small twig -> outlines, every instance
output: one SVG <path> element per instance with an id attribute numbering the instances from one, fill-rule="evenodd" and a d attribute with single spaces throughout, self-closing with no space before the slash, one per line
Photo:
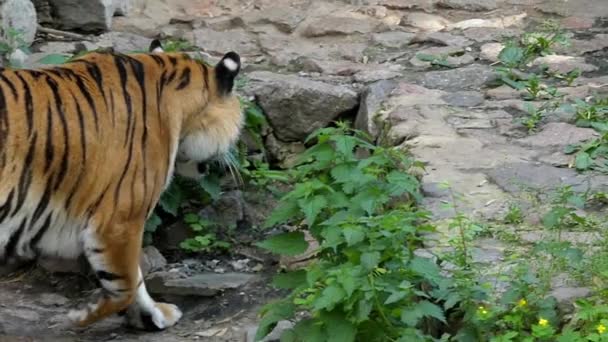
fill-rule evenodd
<path id="1" fill-rule="evenodd" d="M 83 35 L 71 32 L 48 28 L 38 25 L 37 29 L 38 31 L 39 32 L 56 35 L 62 36 L 78 40 L 81 40 L 92 41 L 92 39 Z"/>

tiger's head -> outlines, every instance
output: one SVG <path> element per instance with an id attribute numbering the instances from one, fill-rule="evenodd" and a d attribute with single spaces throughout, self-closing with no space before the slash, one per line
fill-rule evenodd
<path id="1" fill-rule="evenodd" d="M 183 118 L 178 149 L 176 159 L 176 173 L 191 178 L 199 178 L 207 172 L 207 161 L 215 160 L 225 163 L 230 161 L 230 150 L 238 138 L 243 124 L 244 119 L 239 100 L 233 91 L 234 81 L 241 68 L 240 57 L 236 52 L 228 52 L 223 57 L 214 67 L 209 66 L 198 60 L 188 60 L 192 65 L 185 65 L 180 75 L 174 77 L 182 79 L 177 82 L 176 89 L 182 92 L 186 91 L 185 96 L 175 97 L 174 102 L 169 108 L 180 108 Z M 155 39 L 150 46 L 150 52 L 164 52 L 161 43 Z M 201 92 L 201 87 L 196 86 L 186 89 L 191 84 L 201 84 L 206 85 Z M 199 70 L 189 70 L 194 67 Z"/>

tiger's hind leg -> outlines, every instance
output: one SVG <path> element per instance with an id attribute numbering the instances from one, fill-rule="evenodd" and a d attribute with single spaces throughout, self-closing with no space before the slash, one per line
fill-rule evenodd
<path id="1" fill-rule="evenodd" d="M 129 308 L 128 313 L 131 322 L 136 321 L 132 318 L 136 314 L 144 324 L 134 325 L 143 328 L 148 327 L 152 322 L 156 329 L 164 329 L 175 324 L 181 317 L 181 313 L 177 307 L 172 305 L 154 302 L 147 293 L 139 267 L 139 259 L 142 239 L 143 221 L 136 224 L 125 225 L 121 227 L 112 227 L 111 232 L 123 232 L 118 234 L 99 234 L 90 228 L 85 231 L 82 238 L 84 253 L 102 286 L 102 295 L 100 299 L 87 305 L 84 309 L 72 311 L 68 314 L 69 318 L 80 326 L 86 326 L 99 320 Z"/>

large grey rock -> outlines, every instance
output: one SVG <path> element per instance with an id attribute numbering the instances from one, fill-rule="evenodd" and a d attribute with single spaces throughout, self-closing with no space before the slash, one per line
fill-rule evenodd
<path id="1" fill-rule="evenodd" d="M 221 274 L 213 273 L 207 273 L 197 274 L 190 276 L 177 272 L 156 272 L 149 275 L 146 280 L 147 289 L 152 293 L 166 295 L 191 296 L 213 296 L 224 290 L 235 289 L 247 284 L 255 276 L 251 274 L 237 273 L 225 273 Z"/>
<path id="2" fill-rule="evenodd" d="M 409 44 L 415 35 L 414 33 L 399 31 L 388 31 L 372 35 L 372 41 L 376 44 L 386 47 L 391 48 L 401 48 Z"/>
<path id="3" fill-rule="evenodd" d="M 97 45 L 100 47 L 111 47 L 115 50 L 119 52 L 126 53 L 137 51 L 146 51 L 150 45 L 151 39 L 137 34 L 125 32 L 109 32 L 98 36 L 98 40 Z"/>
<path id="4" fill-rule="evenodd" d="M 132 7 L 131 0 L 112 0 L 113 15 L 125 16 L 129 14 L 131 10 Z"/>
<path id="5" fill-rule="evenodd" d="M 492 67 L 484 65 L 475 65 L 443 71 L 432 71 L 417 75 L 414 79 L 419 83 L 425 87 L 446 90 L 478 89 L 498 79 L 498 75 Z"/>
<path id="6" fill-rule="evenodd" d="M 568 145 L 591 139 L 598 136 L 598 134 L 595 130 L 588 128 L 581 128 L 570 124 L 557 122 L 553 122 L 545 125 L 539 133 L 518 140 L 517 142 L 522 145 L 537 148 L 559 148 L 561 152 Z"/>
<path id="7" fill-rule="evenodd" d="M 377 127 L 377 123 L 379 112 L 382 108 L 383 101 L 387 98 L 390 93 L 397 85 L 395 82 L 389 81 L 380 81 L 370 85 L 362 93 L 360 105 L 355 122 L 355 128 L 366 132 L 374 138 L 377 138 L 379 134 L 379 128 Z"/>
<path id="8" fill-rule="evenodd" d="M 238 222 L 244 219 L 245 202 L 244 201 L 242 192 L 239 190 L 224 192 L 220 198 L 216 200 L 213 204 L 202 209 L 199 213 L 200 217 L 205 218 L 221 227 L 223 229 L 235 228 Z"/>
<path id="9" fill-rule="evenodd" d="M 67 29 L 77 29 L 81 31 L 93 32 L 98 31 L 104 31 L 109 30 L 112 26 L 112 18 L 115 11 L 112 0 L 89 0 L 85 1 L 77 0 L 49 0 L 56 23 L 60 28 Z"/>
<path id="10" fill-rule="evenodd" d="M 34 40 L 37 28 L 37 13 L 33 3 L 29 0 L 9 0 L 0 2 L 0 20 L 3 33 L 2 40 L 6 41 L 8 37 L 8 30 L 13 29 L 19 32 L 19 36 L 28 47 Z M 13 48 L 17 48 L 19 46 L 13 46 Z"/>
<path id="11" fill-rule="evenodd" d="M 246 91 L 255 96 L 258 103 L 266 114 L 277 138 L 284 141 L 299 141 L 304 139 L 315 130 L 325 126 L 341 114 L 355 108 L 358 102 L 357 93 L 346 87 L 326 83 L 292 75 L 284 75 L 263 71 L 247 74 L 251 82 Z"/>
<path id="12" fill-rule="evenodd" d="M 148 274 L 151 271 L 158 270 L 167 265 L 167 261 L 161 253 L 153 246 L 146 246 L 142 251 L 140 259 L 140 267 L 144 275 Z"/>
<path id="13" fill-rule="evenodd" d="M 440 0 L 437 5 L 441 7 L 453 9 L 457 9 L 469 11 L 484 11 L 493 10 L 497 8 L 497 0 Z"/>
<path id="14" fill-rule="evenodd" d="M 279 30 L 285 33 L 292 33 L 305 17 L 304 13 L 289 6 L 279 5 L 266 8 L 263 11 L 255 12 L 244 18 L 247 23 L 254 24 L 270 24 L 274 26 Z"/>
<path id="15" fill-rule="evenodd" d="M 241 29 L 221 32 L 206 28 L 193 30 L 194 44 L 209 53 L 213 53 L 222 55 L 229 51 L 236 51 L 243 56 L 259 54 L 259 48 L 254 37 L 249 33 Z"/>
<path id="16" fill-rule="evenodd" d="M 306 26 L 302 33 L 303 36 L 308 37 L 315 37 L 333 35 L 342 35 L 363 34 L 373 32 L 379 29 L 380 25 L 373 20 L 345 17 L 340 17 L 328 16 L 326 17 L 322 17 L 311 22 Z"/>

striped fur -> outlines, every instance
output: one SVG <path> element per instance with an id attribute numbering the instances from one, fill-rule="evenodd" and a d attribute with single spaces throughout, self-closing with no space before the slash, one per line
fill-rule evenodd
<path id="1" fill-rule="evenodd" d="M 154 329 L 163 329 L 176 323 L 182 314 L 174 305 L 154 302 L 147 293 L 138 265 L 144 224 L 170 180 L 176 159 L 199 162 L 226 152 L 238 136 L 242 123 L 239 101 L 232 93 L 233 82 L 240 69 L 238 54 L 229 53 L 213 68 L 182 54 L 164 53 L 156 40 L 151 46 L 152 53 L 128 55 L 94 52 L 59 67 L 35 70 L 1 70 L 0 75 L 0 262 L 54 255 L 69 258 L 85 254 L 101 283 L 104 296 L 84 309 L 68 314 L 81 327 L 125 309 L 134 325 L 144 328 L 145 322 L 152 323 Z"/>

